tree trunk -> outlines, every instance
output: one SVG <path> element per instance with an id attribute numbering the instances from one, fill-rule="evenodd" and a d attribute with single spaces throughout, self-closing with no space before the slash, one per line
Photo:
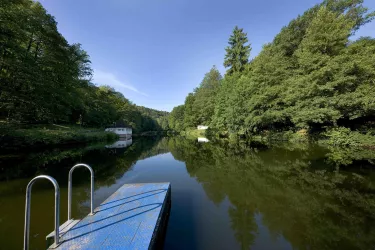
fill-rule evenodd
<path id="1" fill-rule="evenodd" d="M 31 38 L 30 38 L 27 50 L 27 53 L 29 53 L 33 42 L 33 32 L 31 35 Z"/>
<path id="2" fill-rule="evenodd" d="M 37 59 L 38 54 L 39 50 L 39 47 L 41 42 L 39 41 L 38 41 L 35 51 L 34 58 L 35 62 Z"/>

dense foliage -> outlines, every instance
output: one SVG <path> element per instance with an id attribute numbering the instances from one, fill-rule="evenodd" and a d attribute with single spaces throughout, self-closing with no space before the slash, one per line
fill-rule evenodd
<path id="1" fill-rule="evenodd" d="M 205 124 L 222 131 L 239 134 L 252 134 L 270 130 L 284 131 L 288 130 L 295 131 L 303 129 L 310 131 L 320 131 L 328 127 L 344 126 L 353 129 L 367 130 L 372 128 L 375 115 L 375 93 L 374 89 L 375 69 L 375 39 L 371 37 L 362 37 L 356 40 L 351 40 L 353 34 L 363 25 L 373 20 L 375 13 L 370 11 L 362 5 L 363 0 L 325 0 L 290 22 L 274 39 L 271 43 L 265 45 L 259 55 L 239 70 L 229 69 L 209 103 L 214 103 L 214 112 L 207 113 L 204 120 Z M 191 118 L 200 116 L 191 110 L 191 103 L 198 103 L 206 100 L 206 97 L 200 97 L 196 94 L 189 94 L 184 105 L 185 112 L 183 117 L 178 119 L 185 122 L 178 127 L 170 126 L 177 130 L 197 124 L 201 122 L 191 122 Z M 243 36 L 244 32 L 236 27 L 228 43 L 233 45 L 240 32 L 243 44 L 248 41 Z M 232 54 L 228 47 L 224 65 L 228 67 L 228 53 Z M 177 114 L 175 109 L 170 116 Z M 246 51 L 243 46 L 244 55 Z"/>
<path id="2" fill-rule="evenodd" d="M 193 93 L 191 93 L 186 97 L 185 104 L 180 106 L 175 107 L 170 114 L 168 119 L 169 123 L 169 127 L 177 131 L 181 131 L 188 128 L 192 128 L 201 125 L 210 124 L 212 120 L 214 114 L 216 97 L 219 90 L 222 81 L 222 77 L 219 71 L 214 66 L 205 76 L 199 87 L 195 89 Z"/>
<path id="3" fill-rule="evenodd" d="M 88 54 L 82 49 L 80 44 L 69 44 L 63 36 L 57 31 L 57 24 L 53 16 L 47 13 L 40 3 L 29 0 L 8 0 L 0 2 L 0 119 L 12 122 L 33 124 L 44 123 L 79 124 L 102 127 L 121 120 L 133 126 L 135 131 L 156 130 L 161 128 L 162 118 L 166 113 L 137 106 L 133 104 L 120 93 L 108 87 L 98 87 L 91 83 L 92 71 Z"/>

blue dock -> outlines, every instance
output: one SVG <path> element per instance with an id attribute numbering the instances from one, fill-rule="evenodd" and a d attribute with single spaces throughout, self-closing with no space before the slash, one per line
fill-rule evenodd
<path id="1" fill-rule="evenodd" d="M 94 211 L 94 215 L 89 215 L 81 220 L 70 220 L 60 226 L 59 236 L 60 240 L 58 246 L 53 248 L 58 250 L 73 249 L 150 249 L 159 248 L 163 242 L 171 204 L 171 187 L 170 183 L 147 183 L 143 184 L 125 184 L 114 193 L 98 207 Z M 53 236 L 52 232 L 47 238 Z"/>

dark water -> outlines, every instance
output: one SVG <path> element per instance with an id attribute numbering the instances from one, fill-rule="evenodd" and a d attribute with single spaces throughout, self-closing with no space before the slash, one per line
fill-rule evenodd
<path id="1" fill-rule="evenodd" d="M 107 147 L 96 145 L 83 148 L 52 149 L 40 152 L 9 154 L 0 156 L 0 249 L 22 249 L 23 238 L 25 187 L 32 177 L 39 174 L 48 174 L 57 179 L 61 189 L 61 224 L 67 219 L 67 180 L 69 168 L 80 161 L 90 164 L 95 170 L 95 207 L 123 184 L 141 182 L 172 182 L 172 208 L 165 241 L 165 249 L 375 249 L 375 183 L 373 151 L 353 152 L 346 149 L 331 149 L 313 145 L 300 144 L 254 148 L 241 144 L 215 143 L 201 143 L 180 138 L 163 138 L 159 139 L 134 139 L 131 145 L 125 148 Z M 53 230 L 53 193 L 51 183 L 35 183 L 32 194 L 31 223 L 31 249 L 45 249 L 45 236 Z M 89 175 L 85 169 L 77 169 L 73 177 L 73 217 L 80 218 L 89 213 Z"/>

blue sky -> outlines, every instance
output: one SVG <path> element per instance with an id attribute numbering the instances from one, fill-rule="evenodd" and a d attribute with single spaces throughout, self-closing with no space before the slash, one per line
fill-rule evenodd
<path id="1" fill-rule="evenodd" d="M 205 74 L 215 64 L 223 74 L 225 70 L 222 66 L 228 39 L 234 26 L 237 25 L 245 30 L 252 45 L 251 57 L 256 56 L 260 51 L 263 44 L 270 42 L 283 26 L 287 25 L 290 20 L 321 1 L 315 0 L 204 0 L 80 0 L 42 0 L 40 1 L 50 14 L 56 17 L 59 30 L 70 43 L 81 43 L 90 56 L 94 73 L 94 82 L 103 85 L 109 85 L 119 91 L 136 104 L 161 110 L 171 111 L 173 107 L 183 103 L 187 94 L 199 85 Z M 355 36 L 372 36 L 375 32 L 375 21 L 362 27 Z M 375 0 L 364 0 L 365 6 L 375 11 Z"/>

